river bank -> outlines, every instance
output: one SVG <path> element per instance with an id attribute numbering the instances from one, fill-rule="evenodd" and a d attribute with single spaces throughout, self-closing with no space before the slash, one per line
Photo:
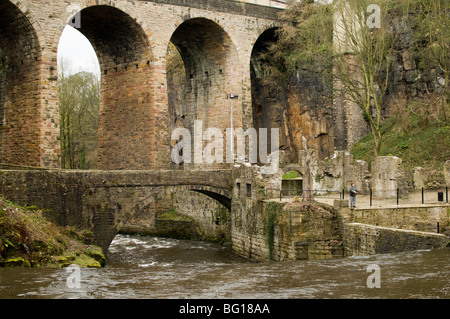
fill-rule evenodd
<path id="1" fill-rule="evenodd" d="M 83 268 L 102 268 L 105 264 L 105 257 L 101 249 L 93 244 L 94 237 L 92 232 L 80 230 L 73 227 L 68 227 L 64 228 L 55 225 L 46 219 L 41 210 L 36 209 L 36 207 L 23 207 L 2 198 L 0 198 L 0 267 L 18 267 L 55 268 L 66 267 L 72 264 L 75 264 Z"/>

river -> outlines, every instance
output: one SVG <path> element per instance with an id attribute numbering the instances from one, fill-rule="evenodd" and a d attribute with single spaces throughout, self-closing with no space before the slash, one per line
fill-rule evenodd
<path id="1" fill-rule="evenodd" d="M 404 298 L 449 298 L 450 249 L 430 250 L 330 260 L 254 263 L 233 255 L 230 248 L 208 242 L 175 240 L 171 239 L 122 235 L 117 235 L 107 254 L 107 266 L 101 269 L 80 269 L 80 286 L 74 288 L 67 284 L 67 279 L 72 274 L 65 269 L 46 269 L 0 268 L 0 299 L 30 298 L 35 299 L 143 299 L 190 298 L 207 299 L 277 299 L 282 298 L 303 299 Z M 368 288 L 368 277 L 376 273 L 368 272 L 368 266 L 374 264 L 380 266 L 377 279 L 381 288 Z"/>

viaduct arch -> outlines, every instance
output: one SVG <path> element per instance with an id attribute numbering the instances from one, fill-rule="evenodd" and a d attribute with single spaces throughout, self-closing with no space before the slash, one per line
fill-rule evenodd
<path id="1" fill-rule="evenodd" d="M 173 122 L 170 115 L 166 67 L 167 49 L 172 41 L 181 54 L 186 69 L 185 108 L 188 117 L 183 124 L 189 128 L 194 119 L 204 120 L 207 125 L 224 129 L 229 126 L 230 114 L 226 112 L 226 93 L 239 94 L 241 98 L 233 113 L 236 125 L 241 125 L 245 128 L 253 126 L 251 90 L 250 61 L 253 46 L 262 32 L 275 25 L 279 9 L 231 1 L 212 0 L 207 2 L 158 0 L 150 1 L 84 1 L 58 2 L 47 0 L 37 2 L 28 0 L 18 1 L 1 1 L 0 62 L 0 163 L 55 168 L 60 168 L 59 123 L 57 71 L 57 48 L 62 31 L 77 12 L 80 19 L 80 31 L 90 40 L 97 54 L 101 67 L 101 115 L 100 119 L 98 168 L 106 170 L 129 170 L 172 169 L 170 153 L 170 129 Z"/>

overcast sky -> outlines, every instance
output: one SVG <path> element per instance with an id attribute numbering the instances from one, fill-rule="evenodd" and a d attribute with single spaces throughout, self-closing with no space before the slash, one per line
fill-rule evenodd
<path id="1" fill-rule="evenodd" d="M 58 60 L 62 57 L 70 61 L 72 67 L 75 72 L 84 71 L 92 72 L 100 75 L 100 72 L 98 62 L 95 52 L 90 43 L 78 30 L 70 26 L 66 26 L 60 40 L 58 50 Z"/>

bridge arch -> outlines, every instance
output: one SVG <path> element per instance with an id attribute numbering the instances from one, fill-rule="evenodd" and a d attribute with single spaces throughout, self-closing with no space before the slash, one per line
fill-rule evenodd
<path id="1" fill-rule="evenodd" d="M 42 133 L 41 118 L 41 85 L 42 53 L 38 31 L 34 28 L 32 19 L 27 8 L 9 1 L 1 1 L 0 6 L 0 123 L 0 162 L 19 165 L 40 166 L 41 162 Z"/>
<path id="2" fill-rule="evenodd" d="M 91 209 L 96 210 L 96 215 L 92 220 L 92 225 L 93 231 L 96 237 L 96 243 L 106 252 L 113 239 L 121 230 L 125 224 L 137 216 L 145 216 L 145 220 L 150 221 L 155 215 L 155 209 L 159 201 L 167 194 L 178 192 L 194 192 L 202 194 L 216 201 L 224 206 L 229 211 L 231 211 L 231 196 L 232 190 L 227 188 L 214 186 L 202 185 L 197 185 L 183 185 L 146 188 L 141 195 L 138 200 L 133 201 L 133 197 L 127 197 L 126 200 L 122 199 L 118 200 L 117 199 L 121 197 L 120 190 L 105 189 L 109 202 L 98 205 L 91 205 Z M 131 206 L 126 202 L 132 202 Z M 116 200 L 109 200 L 114 197 Z"/>
<path id="3" fill-rule="evenodd" d="M 101 4 L 97 5 L 86 6 L 74 15 L 73 14 L 65 21 L 75 21 L 75 26 L 91 43 L 96 53 L 100 65 L 101 79 L 100 108 L 98 154 L 98 168 L 105 170 L 140 169 L 152 169 L 154 164 L 154 140 L 155 122 L 153 109 L 154 105 L 154 95 L 153 56 L 149 34 L 137 20 L 124 11 L 111 5 Z"/>
<path id="4" fill-rule="evenodd" d="M 172 35 L 168 50 L 167 60 L 168 94 L 171 129 L 179 127 L 187 128 L 193 136 L 194 130 L 194 120 L 202 121 L 203 129 L 212 128 L 220 128 L 225 138 L 226 128 L 231 127 L 231 119 L 230 102 L 226 99 L 227 93 L 242 95 L 242 72 L 237 49 L 229 35 L 217 22 L 204 17 L 197 17 L 186 20 L 178 26 Z M 235 127 L 242 126 L 242 109 L 239 102 L 234 104 L 233 115 Z M 224 142 L 224 155 L 226 146 Z"/>

